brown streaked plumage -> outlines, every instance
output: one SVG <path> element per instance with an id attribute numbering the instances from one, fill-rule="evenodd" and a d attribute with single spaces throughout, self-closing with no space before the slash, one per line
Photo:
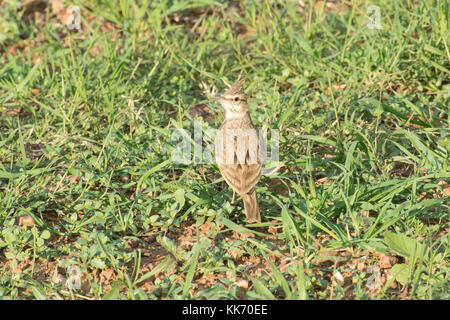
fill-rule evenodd
<path id="1" fill-rule="evenodd" d="M 225 109 L 225 120 L 220 127 L 216 137 L 215 151 L 217 164 L 222 175 L 229 186 L 237 193 L 242 196 L 246 215 L 248 222 L 261 222 L 260 212 L 254 187 L 259 180 L 261 175 L 261 169 L 264 165 L 264 158 L 262 152 L 264 148 L 263 142 L 257 128 L 253 124 L 248 110 L 247 99 L 242 86 L 244 79 L 240 79 L 221 96 L 216 99 Z"/>

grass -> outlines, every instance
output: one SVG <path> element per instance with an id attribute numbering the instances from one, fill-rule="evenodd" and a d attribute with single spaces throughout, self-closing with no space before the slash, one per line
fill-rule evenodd
<path id="1" fill-rule="evenodd" d="M 0 37 L 0 298 L 9 299 L 449 299 L 448 198 L 450 191 L 449 157 L 450 99 L 449 7 L 446 1 L 355 1 L 352 7 L 335 2 L 257 1 L 156 1 L 122 0 L 113 5 L 107 0 L 74 1 L 80 8 L 82 30 L 68 31 L 63 12 L 49 6 L 34 8 L 29 1 L 13 1 L 1 4 Z M 171 155 L 177 147 L 172 135 L 175 129 L 184 129 L 191 138 L 198 120 L 205 131 L 218 127 L 224 116 L 211 95 L 225 88 L 243 72 L 252 117 L 258 126 L 280 131 L 280 160 L 286 164 L 276 175 L 263 177 L 257 187 L 264 222 L 246 226 L 241 200 L 231 206 L 232 192 L 220 176 L 215 163 L 175 164 Z M 381 29 L 368 29 L 368 6 L 379 6 Z"/>

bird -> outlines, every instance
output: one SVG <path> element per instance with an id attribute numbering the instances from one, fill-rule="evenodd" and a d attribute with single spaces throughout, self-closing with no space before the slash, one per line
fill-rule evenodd
<path id="1" fill-rule="evenodd" d="M 243 200 L 246 217 L 248 223 L 261 222 L 261 216 L 255 186 L 260 179 L 262 170 L 265 163 L 265 144 L 257 127 L 253 123 L 249 111 L 247 100 L 248 97 L 244 91 L 243 85 L 245 78 L 241 77 L 232 86 L 221 95 L 215 97 L 215 100 L 220 103 L 225 111 L 225 118 L 216 135 L 215 144 L 215 158 L 220 172 L 226 182 L 233 190 L 233 204 L 235 193 L 239 194 Z"/>

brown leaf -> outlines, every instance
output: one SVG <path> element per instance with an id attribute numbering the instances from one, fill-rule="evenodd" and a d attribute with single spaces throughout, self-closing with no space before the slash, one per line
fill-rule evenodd
<path id="1" fill-rule="evenodd" d="M 379 262 L 378 264 L 380 268 L 386 268 L 384 269 L 392 268 L 393 264 L 395 264 L 395 262 L 396 258 L 394 257 L 383 254 L 382 253 L 379 257 Z"/>
<path id="2" fill-rule="evenodd" d="M 14 56 L 17 56 L 17 52 L 14 46 L 10 46 L 8 47 L 8 51 L 12 56 L 16 57 Z"/>
<path id="3" fill-rule="evenodd" d="M 102 52 L 103 48 L 102 43 L 100 42 L 96 42 L 98 43 L 95 43 L 92 47 L 90 51 L 90 54 L 94 57 L 96 57 Z"/>
<path id="4" fill-rule="evenodd" d="M 16 266 L 13 270 L 13 271 L 15 274 L 20 273 L 23 271 L 21 267 L 20 266 Z"/>
<path id="5" fill-rule="evenodd" d="M 442 180 L 440 180 L 438 181 L 438 185 L 440 185 L 443 189 L 443 191 L 446 196 L 450 196 L 450 185 L 446 182 Z"/>
<path id="6" fill-rule="evenodd" d="M 269 226 L 268 231 L 268 233 L 273 234 L 277 234 L 278 232 L 277 228 L 272 227 L 274 226 Z"/>
<path id="7" fill-rule="evenodd" d="M 110 280 L 114 273 L 114 270 L 112 269 L 106 268 L 106 269 L 102 271 L 102 274 L 106 280 Z"/>
<path id="8" fill-rule="evenodd" d="M 332 86 L 334 91 L 339 91 L 344 90 L 348 87 L 347 86 L 346 84 L 335 84 Z M 329 86 L 326 90 L 326 92 L 328 95 L 331 94 L 331 90 Z"/>
<path id="9" fill-rule="evenodd" d="M 316 186 L 319 186 L 325 184 L 331 184 L 332 182 L 332 180 L 331 180 L 326 177 L 322 177 L 322 178 L 316 180 L 315 182 Z"/>
<path id="10" fill-rule="evenodd" d="M 153 281 L 146 281 L 142 286 L 144 290 L 148 293 L 153 289 L 152 282 Z"/>
<path id="11" fill-rule="evenodd" d="M 344 278 L 340 272 L 338 271 L 337 270 L 334 274 L 334 279 L 338 285 L 339 284 L 341 287 L 344 283 Z"/>
<path id="12" fill-rule="evenodd" d="M 248 281 L 244 279 L 242 279 L 237 282 L 236 283 L 237 286 L 241 288 L 248 289 Z"/>
<path id="13" fill-rule="evenodd" d="M 208 235 L 208 234 L 213 226 L 211 222 L 209 221 L 207 221 L 199 227 L 199 233 L 201 237 L 207 237 Z"/>
<path id="14" fill-rule="evenodd" d="M 362 271 L 366 268 L 366 264 L 363 262 L 358 262 L 357 265 L 357 269 L 358 271 Z"/>
<path id="15" fill-rule="evenodd" d="M 18 218 L 18 222 L 19 226 L 25 225 L 23 226 L 31 227 L 35 226 L 35 223 L 31 216 L 30 216 L 26 214 L 24 215 L 23 215 Z"/>
<path id="16" fill-rule="evenodd" d="M 52 13 L 55 14 L 56 14 L 63 9 L 64 5 L 64 1 L 62 0 L 50 0 L 51 7 L 52 9 Z"/>
<path id="17" fill-rule="evenodd" d="M 78 183 L 80 179 L 80 176 L 75 175 L 71 175 L 67 177 L 71 183 L 75 184 L 79 184 Z"/>

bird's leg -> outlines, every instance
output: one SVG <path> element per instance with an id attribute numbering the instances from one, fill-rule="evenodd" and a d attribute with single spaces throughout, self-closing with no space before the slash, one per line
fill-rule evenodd
<path id="1" fill-rule="evenodd" d="M 235 196 L 235 192 L 233 189 L 233 195 L 231 203 L 231 205 L 234 205 Z"/>

